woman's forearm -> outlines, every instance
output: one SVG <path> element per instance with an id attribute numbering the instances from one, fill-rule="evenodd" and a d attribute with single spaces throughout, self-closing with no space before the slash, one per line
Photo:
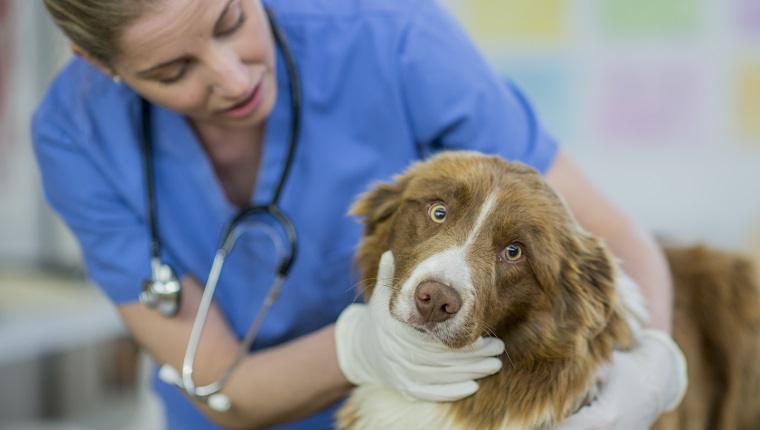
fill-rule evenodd
<path id="1" fill-rule="evenodd" d="M 633 222 L 629 221 L 618 224 L 614 230 L 603 233 L 607 239 L 607 243 L 614 255 L 622 260 L 621 267 L 639 286 L 646 300 L 647 308 L 649 312 L 649 327 L 671 332 L 673 308 L 672 277 L 663 250 L 650 234 Z"/>
<path id="2" fill-rule="evenodd" d="M 232 402 L 233 410 L 223 413 L 215 412 L 204 406 L 205 413 L 219 424 L 228 428 L 262 428 L 291 421 L 308 416 L 330 405 L 346 394 L 352 387 L 340 371 L 335 351 L 334 326 L 332 325 L 288 343 L 247 356 L 233 373 L 230 381 L 222 392 L 229 396 Z"/>
<path id="3" fill-rule="evenodd" d="M 245 356 L 235 369 L 221 392 L 229 397 L 232 407 L 226 412 L 215 412 L 201 402 L 195 402 L 210 419 L 225 428 L 262 428 L 305 417 L 331 404 L 349 391 L 351 386 L 338 367 L 334 336 L 334 326 L 331 325 L 316 332 L 277 346 Z M 177 369 L 181 368 L 191 329 L 202 293 L 202 287 L 195 279 L 187 277 L 181 281 L 183 297 L 179 314 L 171 318 L 166 318 L 138 303 L 119 306 L 119 311 L 133 337 L 159 364 L 168 364 Z M 195 384 L 201 386 L 216 381 L 229 366 L 239 344 L 218 308 L 211 306 L 195 358 L 193 373 Z"/>

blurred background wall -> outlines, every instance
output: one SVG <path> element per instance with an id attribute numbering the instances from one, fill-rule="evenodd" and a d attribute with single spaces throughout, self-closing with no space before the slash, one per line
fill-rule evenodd
<path id="1" fill-rule="evenodd" d="M 654 232 L 680 242 L 705 242 L 720 247 L 758 252 L 760 240 L 760 0 L 442 0 L 469 31 L 496 68 L 515 81 L 529 97 L 546 126 L 579 161 L 604 190 Z M 67 45 L 46 17 L 41 1 L 0 0 L 0 388 L 0 429 L 11 420 L 28 424 L 37 418 L 87 424 L 93 415 L 109 415 L 109 428 L 116 428 L 113 409 L 97 409 L 116 380 L 131 381 L 129 370 L 113 364 L 124 358 L 123 332 L 109 305 L 82 277 L 76 244 L 43 202 L 29 140 L 29 118 L 47 83 L 69 55 Z M 115 404 L 138 407 L 117 395 Z"/>
<path id="2" fill-rule="evenodd" d="M 444 0 L 495 66 L 524 90 L 548 129 L 570 150 L 605 190 L 655 232 L 687 241 L 702 240 L 725 247 L 749 247 L 760 223 L 760 0 Z M 56 69 L 69 57 L 68 47 L 50 23 L 39 1 L 0 0 L 0 266 L 46 264 L 67 267 L 78 264 L 77 248 L 55 217 L 51 216 L 40 194 L 38 176 L 29 141 L 29 116 Z"/>
<path id="3" fill-rule="evenodd" d="M 42 198 L 39 188 L 38 173 L 35 166 L 29 136 L 29 119 L 36 104 L 56 70 L 68 56 L 66 44 L 50 23 L 40 1 L 0 0 L 0 266 L 35 266 L 42 264 L 75 266 L 78 260 L 76 249 L 59 222 L 48 210 Z"/>
<path id="4" fill-rule="evenodd" d="M 0 430 L 75 430 L 107 428 L 117 430 L 158 428 L 155 419 L 157 410 L 142 382 L 146 367 L 141 361 L 134 344 L 126 337 L 114 310 L 104 297 L 84 279 L 77 246 L 73 238 L 47 207 L 40 190 L 39 177 L 31 147 L 29 125 L 31 114 L 57 69 L 70 57 L 68 45 L 52 24 L 40 0 L 0 0 Z"/>
<path id="5" fill-rule="evenodd" d="M 445 0 L 497 68 L 513 79 L 528 95 L 549 130 L 568 148 L 606 192 L 654 232 L 684 242 L 703 241 L 726 248 L 753 248 L 760 232 L 760 0 Z"/>

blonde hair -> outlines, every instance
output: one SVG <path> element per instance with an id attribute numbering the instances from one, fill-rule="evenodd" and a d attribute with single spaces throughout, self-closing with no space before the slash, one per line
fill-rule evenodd
<path id="1" fill-rule="evenodd" d="M 121 53 L 119 41 L 125 28 L 141 16 L 148 4 L 157 2 L 155 0 L 44 0 L 44 4 L 54 22 L 72 42 L 95 59 L 107 66 Z"/>

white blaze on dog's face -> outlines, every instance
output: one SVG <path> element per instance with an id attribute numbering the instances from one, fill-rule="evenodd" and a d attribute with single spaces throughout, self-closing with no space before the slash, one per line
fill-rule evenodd
<path id="1" fill-rule="evenodd" d="M 454 195 L 444 201 L 433 196 L 422 213 L 434 223 L 427 230 L 433 233 L 426 241 L 438 240 L 447 245 L 445 249 L 436 249 L 416 266 L 394 294 L 390 311 L 396 318 L 417 328 L 435 335 L 443 341 L 456 339 L 470 326 L 477 294 L 468 257 L 480 232 L 484 227 L 495 206 L 496 194 L 491 192 L 480 205 L 476 215 L 472 213 L 469 220 L 459 222 L 460 228 L 465 227 L 466 236 L 461 234 L 457 235 L 457 240 L 447 236 L 455 229 L 443 224 L 451 224 L 449 207 L 463 207 Z"/>
<path id="2" fill-rule="evenodd" d="M 606 309 L 605 298 L 593 290 L 593 281 L 577 291 L 566 290 L 560 286 L 576 284 L 559 279 L 570 265 L 574 274 L 600 272 L 604 279 L 612 276 L 604 254 L 598 257 L 596 243 L 580 243 L 589 236 L 582 232 L 561 200 L 535 170 L 520 164 L 474 153 L 458 152 L 439 155 L 430 161 L 415 164 L 391 184 L 381 184 L 363 196 L 351 212 L 363 216 L 367 227 L 359 255 L 366 279 L 376 272 L 379 255 L 388 248 L 393 252 L 396 265 L 390 311 L 395 318 L 433 335 L 450 347 L 461 348 L 475 341 L 479 336 L 491 334 L 504 338 L 540 336 L 531 326 L 562 324 L 580 316 L 603 320 Z M 574 303 L 578 300 L 559 300 L 568 295 L 600 296 L 588 301 L 594 309 L 574 309 L 563 303 Z M 603 264 L 577 270 L 574 265 L 594 260 Z M 596 252 L 591 259 L 581 255 L 586 249 Z M 598 326 L 595 320 L 585 326 Z"/>

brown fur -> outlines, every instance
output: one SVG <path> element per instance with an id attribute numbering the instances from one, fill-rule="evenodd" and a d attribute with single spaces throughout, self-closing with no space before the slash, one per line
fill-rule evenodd
<path id="1" fill-rule="evenodd" d="M 603 243 L 579 227 L 559 198 L 535 171 L 523 165 L 480 154 L 459 152 L 442 154 L 429 161 L 415 164 L 391 183 L 379 184 L 360 198 L 351 212 L 362 217 L 367 229 L 357 255 L 363 279 L 374 279 L 380 256 L 387 249 L 393 250 L 396 264 L 394 294 L 423 258 L 464 240 L 487 194 L 498 190 L 496 213 L 487 222 L 467 256 L 477 292 L 473 316 L 460 334 L 441 340 L 452 348 L 464 347 L 482 335 L 496 335 L 505 341 L 504 365 L 498 374 L 481 380 L 479 392 L 460 401 L 447 404 L 445 411 L 464 428 L 495 429 L 506 421 L 528 428 L 549 428 L 591 400 L 597 387 L 596 370 L 611 357 L 613 349 L 630 349 L 634 341 L 625 310 L 615 290 L 615 266 Z M 680 409 L 662 419 L 659 428 L 704 429 L 760 428 L 760 332 L 760 302 L 748 262 L 736 256 L 700 248 L 668 251 L 676 285 L 675 338 L 688 357 L 691 386 Z M 526 258 L 516 264 L 498 260 L 497 255 L 509 243 L 520 243 Z M 435 224 L 425 210 L 434 202 L 445 202 L 449 210 L 445 224 Z M 348 403 L 339 413 L 339 427 L 349 429 L 362 412 Z"/>
<path id="2" fill-rule="evenodd" d="M 663 417 L 655 429 L 736 429 L 747 430 L 760 428 L 760 297 L 752 264 L 745 256 L 698 246 L 689 248 L 666 248 L 667 255 L 672 269 L 675 289 L 674 338 L 686 355 L 688 364 L 689 388 L 679 409 Z"/>

